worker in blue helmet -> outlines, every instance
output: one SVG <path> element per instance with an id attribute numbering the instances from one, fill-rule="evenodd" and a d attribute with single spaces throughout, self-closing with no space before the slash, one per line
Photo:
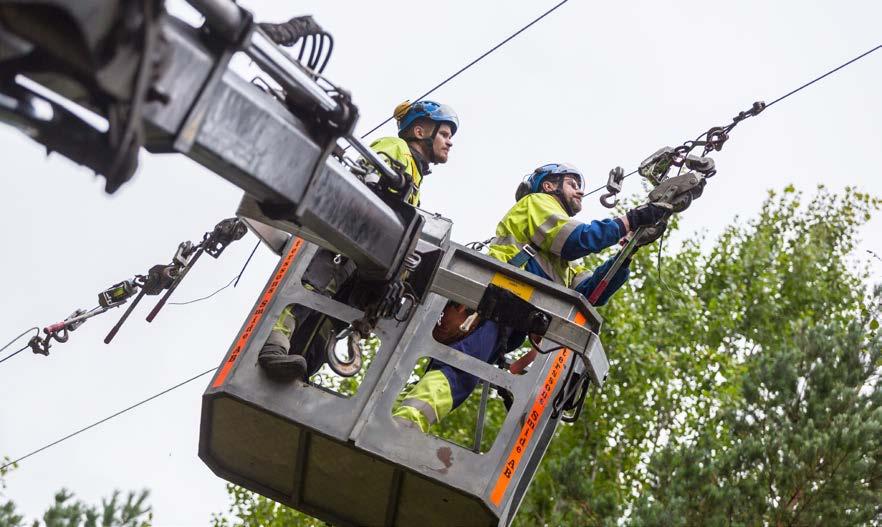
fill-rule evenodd
<path id="1" fill-rule="evenodd" d="M 572 165 L 561 163 L 542 165 L 526 177 L 516 191 L 516 203 L 500 221 L 489 247 L 490 256 L 567 287 L 574 289 L 587 297 L 612 265 L 614 256 L 594 270 L 581 263 L 583 257 L 614 246 L 639 227 L 656 225 L 667 216 L 669 210 L 652 204 L 642 205 L 617 218 L 582 222 L 573 218 L 582 208 L 585 181 L 581 172 Z M 404 425 L 416 424 L 424 432 L 465 401 L 477 384 L 478 378 L 434 359 L 422 378 L 401 396 L 392 414 Z M 438 327 L 433 333 L 435 339 L 461 352 L 493 364 L 501 355 L 517 348 L 524 342 L 525 335 L 489 320 L 481 320 L 469 309 L 452 302 L 446 306 Z M 598 306 L 605 304 L 613 293 L 623 285 L 629 276 L 629 259 L 614 276 L 597 302 Z M 526 366 L 524 360 L 512 367 L 514 373 Z"/>
<path id="2" fill-rule="evenodd" d="M 412 104 L 408 100 L 398 105 L 392 113 L 398 125 L 398 137 L 382 137 L 370 145 L 393 169 L 402 170 L 410 180 L 413 188 L 406 198 L 411 205 L 418 206 L 421 198 L 420 187 L 424 177 L 430 173 L 430 164 L 446 164 L 453 143 L 452 139 L 459 127 L 459 118 L 450 106 L 426 99 Z M 290 305 L 283 310 L 258 356 L 258 363 L 271 378 L 283 381 L 306 378 L 312 375 L 325 363 L 328 347 L 336 342 L 335 336 L 345 325 L 305 306 Z M 303 275 L 303 282 L 306 287 L 323 295 L 343 301 L 348 294 L 350 279 L 356 270 L 354 264 L 343 256 L 322 248 L 318 250 Z"/>
<path id="3" fill-rule="evenodd" d="M 406 101 L 398 105 L 393 112 L 398 128 L 398 136 L 381 138 L 373 142 L 370 146 L 393 164 L 398 163 L 410 178 L 414 189 L 407 201 L 416 206 L 420 204 L 420 188 L 423 178 L 431 172 L 430 164 L 441 164 L 446 163 L 453 144 L 452 140 L 459 127 L 459 118 L 450 106 L 429 100 L 424 100 L 414 103 Z"/>

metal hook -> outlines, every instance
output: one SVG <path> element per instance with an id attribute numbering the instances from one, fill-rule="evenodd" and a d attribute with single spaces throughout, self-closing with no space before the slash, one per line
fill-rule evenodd
<path id="1" fill-rule="evenodd" d="M 617 166 L 609 171 L 606 187 L 608 192 L 600 197 L 600 201 L 603 206 L 607 208 L 614 208 L 618 202 L 617 198 L 610 202 L 609 199 L 615 197 L 621 190 L 624 177 L 624 171 L 622 168 Z"/>
<path id="2" fill-rule="evenodd" d="M 360 344 L 361 336 L 356 332 L 351 331 L 351 326 L 347 335 L 347 359 L 341 360 L 336 354 L 336 348 L 337 340 L 329 340 L 327 347 L 327 363 L 331 370 L 343 377 L 352 377 L 360 371 L 363 363 L 362 352 Z M 347 330 L 344 329 L 339 335 Z"/>
<path id="3" fill-rule="evenodd" d="M 352 325 L 349 325 L 338 333 L 336 334 L 335 339 L 338 340 L 338 341 L 348 337 L 349 335 L 353 333 L 354 329 Z"/>
<path id="4" fill-rule="evenodd" d="M 616 193 L 611 192 L 606 194 L 601 195 L 599 199 L 601 204 L 605 207 L 610 209 L 615 207 L 618 202 L 618 198 L 616 197 Z M 610 198 L 614 198 L 610 203 L 609 198 Z"/>

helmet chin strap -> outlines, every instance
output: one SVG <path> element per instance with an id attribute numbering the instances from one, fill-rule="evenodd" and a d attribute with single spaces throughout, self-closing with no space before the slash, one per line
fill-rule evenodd
<path id="1" fill-rule="evenodd" d="M 434 149 L 434 143 L 437 135 L 440 128 L 440 123 L 436 123 L 430 136 L 422 140 L 426 147 L 429 152 L 429 161 L 434 164 L 438 164 L 437 163 L 436 155 Z"/>
<path id="2" fill-rule="evenodd" d="M 569 217 L 574 217 L 576 213 L 572 208 L 568 201 L 565 197 L 562 190 L 563 186 L 563 177 L 557 183 L 557 187 L 553 191 L 547 192 L 549 191 L 544 192 L 555 197 L 559 202 Z"/>
<path id="3" fill-rule="evenodd" d="M 414 141 L 422 144 L 425 150 L 427 150 L 426 156 L 429 162 L 433 164 L 437 164 L 437 161 L 434 149 L 434 142 L 440 127 L 441 123 L 435 123 L 433 131 L 430 136 L 422 138 L 418 138 L 414 136 L 410 137 L 407 141 Z"/>
<path id="4" fill-rule="evenodd" d="M 561 204 L 565 211 L 569 217 L 574 217 L 576 213 L 572 209 L 571 205 L 565 197 L 563 193 L 559 187 L 552 193 L 558 200 Z"/>

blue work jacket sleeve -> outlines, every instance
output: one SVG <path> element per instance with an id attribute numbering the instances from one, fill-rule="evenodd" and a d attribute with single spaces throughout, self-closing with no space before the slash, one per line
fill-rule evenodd
<path id="1" fill-rule="evenodd" d="M 600 282 L 615 260 L 615 255 L 591 272 L 592 273 L 585 273 L 584 279 L 581 275 L 576 277 L 576 284 L 574 289 L 582 294 L 586 297 L 589 297 L 593 290 Z M 627 280 L 630 274 L 629 266 L 631 261 L 630 257 L 621 267 L 611 279 L 604 292 L 594 305 L 599 306 L 605 305 L 609 299 Z"/>
<path id="2" fill-rule="evenodd" d="M 582 224 L 575 228 L 566 239 L 560 254 L 565 260 L 572 261 L 597 252 L 614 245 L 626 234 L 623 223 L 618 219 L 606 219 Z"/>

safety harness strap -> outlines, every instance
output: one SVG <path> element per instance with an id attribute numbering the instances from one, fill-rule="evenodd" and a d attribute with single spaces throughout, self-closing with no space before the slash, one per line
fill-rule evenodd
<path id="1" fill-rule="evenodd" d="M 538 249 L 531 243 L 523 246 L 519 252 L 508 261 L 508 263 L 516 267 L 522 267 L 535 257 L 538 251 Z"/>

